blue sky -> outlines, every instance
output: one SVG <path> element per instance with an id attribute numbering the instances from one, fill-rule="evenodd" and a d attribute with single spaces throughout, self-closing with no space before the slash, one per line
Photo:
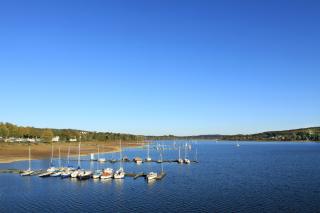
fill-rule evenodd
<path id="1" fill-rule="evenodd" d="M 152 1 L 148 0 L 80 1 L 5 0 L 0 2 L 0 81 L 1 97 L 0 120 L 18 124 L 40 127 L 71 128 L 156 135 L 169 134 L 182 135 L 252 133 L 269 130 L 276 130 L 320 125 L 320 12 L 320 1 L 294 1 L 290 0 L 260 1 L 232 0 L 222 1 L 184 0 Z"/>

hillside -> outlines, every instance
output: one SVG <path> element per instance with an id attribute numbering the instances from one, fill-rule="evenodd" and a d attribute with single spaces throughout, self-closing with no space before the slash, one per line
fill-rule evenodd
<path id="1" fill-rule="evenodd" d="M 229 140 L 252 141 L 320 141 L 320 127 L 311 127 L 309 128 L 305 128 L 288 130 L 278 131 L 271 131 L 254 134 L 250 134 L 224 135 L 217 135 L 219 134 L 211 135 L 203 135 L 191 136 L 179 137 L 171 135 L 165 136 L 149 136 L 146 138 L 151 139 L 179 139 L 202 140 Z"/>

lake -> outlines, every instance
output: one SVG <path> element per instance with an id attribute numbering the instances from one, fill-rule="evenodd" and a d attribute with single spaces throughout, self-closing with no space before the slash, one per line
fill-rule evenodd
<path id="1" fill-rule="evenodd" d="M 150 183 L 141 178 L 135 179 L 127 177 L 123 180 L 98 181 L 93 180 L 81 181 L 56 178 L 22 177 L 16 174 L 0 174 L 0 212 L 320 212 L 320 143 L 311 143 L 241 142 L 240 147 L 236 147 L 236 142 L 199 142 L 192 144 L 192 149 L 187 154 L 190 159 L 198 158 L 199 163 L 193 163 L 189 165 L 173 163 L 164 163 L 163 167 L 167 175 L 164 179 Z M 125 172 L 137 172 L 162 171 L 159 163 L 145 163 L 138 165 L 131 163 L 124 163 Z M 110 167 L 117 169 L 120 165 L 111 163 L 100 164 L 90 161 L 81 163 L 83 168 L 92 169 Z M 131 158 L 138 156 L 145 158 L 147 151 L 143 148 L 129 148 L 124 150 L 123 154 Z M 28 167 L 28 162 L 23 161 L 6 164 L 0 164 L 0 168 L 11 168 L 24 169 Z M 49 165 L 49 160 L 33 160 L 32 165 L 33 169 L 47 169 Z M 166 150 L 163 154 L 163 159 L 178 159 L 178 150 Z M 150 149 L 152 159 L 159 159 L 159 154 L 156 149 Z M 165 141 L 161 144 L 172 146 L 172 142 Z M 114 153 L 113 156 L 119 158 L 119 153 Z M 105 157 L 110 158 L 112 154 L 106 154 Z M 184 157 L 184 149 L 180 151 Z"/>

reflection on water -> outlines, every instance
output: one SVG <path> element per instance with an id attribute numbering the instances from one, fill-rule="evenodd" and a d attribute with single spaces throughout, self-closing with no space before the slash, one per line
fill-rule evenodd
<path id="1" fill-rule="evenodd" d="M 114 182 L 117 189 L 122 189 L 124 183 L 124 179 L 114 179 Z"/>
<path id="2" fill-rule="evenodd" d="M 88 180 L 80 181 L 76 179 L 40 178 L 36 176 L 28 177 L 21 177 L 15 174 L 0 174 L 0 212 L 24 212 L 28 211 L 39 212 L 103 212 L 110 209 L 114 212 L 250 212 L 318 212 L 320 208 L 320 165 L 320 144 L 314 143 L 248 143 L 242 142 L 240 147 L 235 146 L 235 142 L 212 143 L 206 142 L 200 142 L 186 153 L 192 160 L 198 158 L 199 164 L 190 164 L 164 163 L 163 167 L 168 176 L 160 181 L 147 181 L 142 177 L 135 180 L 130 176 L 124 179 Z M 122 163 L 126 173 L 155 172 L 161 172 L 161 164 L 155 163 L 144 163 L 140 165 L 133 163 Z M 82 169 L 111 168 L 115 170 L 119 168 L 119 163 L 108 163 L 101 164 L 97 162 L 81 161 Z M 125 154 L 131 159 L 136 156 L 146 159 L 147 149 L 125 149 Z M 47 169 L 50 162 L 49 160 L 32 160 L 32 169 Z M 27 162 L 16 162 L 8 164 L 0 164 L 0 168 L 11 168 L 24 169 L 28 166 Z M 178 156 L 178 150 L 164 150 L 163 159 L 176 160 Z M 159 152 L 153 146 L 150 150 L 150 157 L 156 161 L 159 157 Z M 113 154 L 100 154 L 105 158 L 110 159 Z M 181 156 L 184 157 L 186 151 L 181 148 Z M 77 161 L 71 161 L 72 166 L 77 166 Z M 182 145 L 178 141 L 175 146 Z M 54 163 L 58 165 L 56 159 Z M 86 159 L 85 155 L 82 159 Z"/>
<path id="3" fill-rule="evenodd" d="M 149 189 L 153 188 L 153 186 L 156 182 L 158 180 L 152 179 L 150 180 L 146 180 L 147 184 L 148 184 L 148 188 L 151 188 Z"/>

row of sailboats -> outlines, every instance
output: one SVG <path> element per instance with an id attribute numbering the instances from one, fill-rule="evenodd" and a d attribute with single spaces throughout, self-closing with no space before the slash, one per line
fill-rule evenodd
<path id="1" fill-rule="evenodd" d="M 59 168 L 54 167 L 53 160 L 54 154 L 53 145 L 52 145 L 50 166 L 47 171 L 37 176 L 42 177 L 49 177 L 74 178 L 78 178 L 79 180 L 83 180 L 92 178 L 97 179 L 108 179 L 112 178 L 117 179 L 121 179 L 125 177 L 125 173 L 124 169 L 122 165 L 122 154 L 121 139 L 119 143 L 120 149 L 120 164 L 118 169 L 114 172 L 112 168 L 108 168 L 100 170 L 100 169 L 95 170 L 95 172 L 88 170 L 81 169 L 81 137 L 78 146 L 78 165 L 77 169 L 70 166 L 70 145 L 68 148 L 67 167 L 61 167 L 61 150 L 59 145 Z M 187 149 L 191 147 L 185 145 L 184 159 L 181 158 L 181 148 L 179 145 L 179 154 L 178 163 L 190 164 L 190 160 L 187 157 Z M 31 168 L 31 150 L 29 145 L 29 168 L 20 175 L 25 176 L 31 175 L 35 172 Z M 156 172 L 149 172 L 146 177 L 147 180 L 157 179 L 158 175 Z M 160 159 L 156 162 L 161 163 L 161 174 L 163 174 L 163 154 L 160 148 Z M 148 142 L 147 149 L 147 153 L 146 162 L 151 162 L 152 160 L 150 156 L 150 145 Z M 100 151 L 98 146 L 98 159 L 100 159 Z"/>

